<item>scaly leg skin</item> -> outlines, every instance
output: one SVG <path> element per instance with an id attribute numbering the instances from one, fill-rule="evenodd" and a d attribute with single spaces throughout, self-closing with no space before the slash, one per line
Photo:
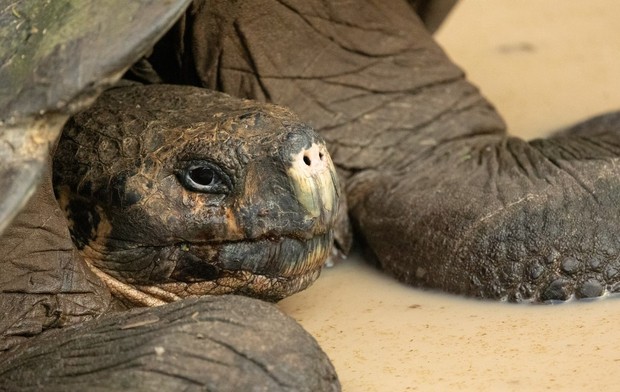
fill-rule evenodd
<path id="1" fill-rule="evenodd" d="M 616 121 L 594 136 L 566 136 L 528 142 L 507 135 L 502 119 L 434 42 L 405 0 L 322 1 L 316 0 L 257 0 L 233 4 L 223 0 L 196 1 L 184 18 L 157 46 L 150 61 L 163 81 L 201 85 L 242 97 L 271 101 L 290 107 L 323 134 L 331 148 L 331 153 L 346 182 L 351 217 L 382 266 L 399 279 L 408 283 L 476 297 L 521 301 L 542 301 L 599 296 L 616 291 L 620 277 L 620 230 L 617 224 L 620 214 L 620 171 L 616 166 L 620 145 Z"/>
<path id="2" fill-rule="evenodd" d="M 0 390 L 91 391 L 321 391 L 339 391 L 340 387 L 333 367 L 314 339 L 297 324 L 270 304 L 249 298 L 233 296 L 220 296 L 186 300 L 154 308 L 143 308 L 104 316 L 100 319 L 41 336 L 32 340 L 27 348 L 8 354 L 0 364 Z"/>

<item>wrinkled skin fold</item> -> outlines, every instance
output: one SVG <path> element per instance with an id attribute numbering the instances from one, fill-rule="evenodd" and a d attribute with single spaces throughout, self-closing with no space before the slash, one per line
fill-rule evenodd
<path id="1" fill-rule="evenodd" d="M 0 389 L 27 391 L 41 390 L 52 391 L 86 390 L 109 391 L 164 391 L 173 390 L 202 391 L 338 391 L 339 385 L 333 367 L 314 339 L 291 319 L 280 312 L 272 305 L 245 297 L 223 296 L 188 300 L 151 309 L 144 308 L 111 315 L 35 339 L 17 354 L 8 354 L 0 364 Z"/>
<path id="2" fill-rule="evenodd" d="M 39 188 L 0 239 L 0 248 L 3 252 L 0 259 L 2 271 L 0 275 L 0 310 L 4 313 L 0 320 L 0 353 L 47 330 L 62 328 L 90 320 L 105 312 L 110 310 L 111 297 L 108 289 L 87 267 L 71 239 L 66 218 L 56 202 L 52 189 L 50 164 Z"/>
<path id="3" fill-rule="evenodd" d="M 204 0 L 194 2 L 184 17 L 156 47 L 149 60 L 156 73 L 149 80 L 199 85 L 239 96 L 287 105 L 315 127 L 327 141 L 335 163 L 345 180 L 352 221 L 382 266 L 399 279 L 413 285 L 484 298 L 543 301 L 599 296 L 616 290 L 618 282 L 619 233 L 618 142 L 616 117 L 605 118 L 552 139 L 528 142 L 508 136 L 502 119 L 433 41 L 405 1 L 324 2 L 293 0 L 260 0 L 237 3 Z M 598 132 L 592 133 L 586 129 L 597 126 Z"/>

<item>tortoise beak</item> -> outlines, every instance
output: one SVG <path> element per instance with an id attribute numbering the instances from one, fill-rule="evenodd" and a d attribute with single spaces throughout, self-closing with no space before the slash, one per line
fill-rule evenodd
<path id="1" fill-rule="evenodd" d="M 280 151 L 280 158 L 285 165 L 289 188 L 298 205 L 298 212 L 304 216 L 304 221 L 311 222 L 315 229 L 321 228 L 330 230 L 334 227 L 338 211 L 340 194 L 340 188 L 335 168 L 324 142 L 312 129 L 306 128 L 289 133 Z"/>
<path id="2" fill-rule="evenodd" d="M 307 212 L 307 217 L 316 221 L 318 225 L 333 226 L 337 211 L 339 194 L 339 187 L 335 168 L 324 144 L 315 141 L 309 148 L 302 149 L 291 156 L 291 165 L 287 172 L 292 188 L 297 199 Z"/>
<path id="3" fill-rule="evenodd" d="M 280 140 L 278 149 L 275 154 L 269 151 L 261 158 L 248 165 L 239 200 L 229 215 L 235 219 L 229 219 L 229 232 L 237 231 L 239 239 L 255 239 L 285 236 L 305 240 L 331 232 L 334 228 L 338 211 L 340 194 L 336 171 L 322 139 L 311 129 L 304 126 L 291 131 Z"/>

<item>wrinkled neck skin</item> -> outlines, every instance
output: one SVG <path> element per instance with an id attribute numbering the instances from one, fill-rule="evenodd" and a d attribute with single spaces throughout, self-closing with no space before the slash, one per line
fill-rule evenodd
<path id="1" fill-rule="evenodd" d="M 465 78 L 463 72 L 452 63 L 432 39 L 407 2 L 403 0 L 321 3 L 317 1 L 285 0 L 260 0 L 233 5 L 225 1 L 195 1 L 186 15 L 156 47 L 151 59 L 165 81 L 198 85 L 227 92 L 231 95 L 282 104 L 296 112 L 325 137 L 336 165 L 348 177 L 358 172 L 402 170 L 446 143 L 475 135 L 494 135 L 497 141 L 505 136 L 504 124 L 493 108 Z M 180 52 L 180 62 L 163 61 L 160 57 L 175 49 Z M 193 50 L 182 50 L 176 42 L 182 36 L 194 43 Z M 200 13 L 189 22 L 189 14 Z M 259 16 L 255 9 L 265 10 Z"/>
<path id="2" fill-rule="evenodd" d="M 620 235 L 617 228 L 620 187 L 615 161 L 619 155 L 617 123 L 608 123 L 603 134 L 566 135 L 530 143 L 507 136 L 504 123 L 494 109 L 438 47 L 405 0 L 375 0 L 324 2 L 317 0 L 258 0 L 231 4 L 223 0 L 196 0 L 184 17 L 156 47 L 149 60 L 163 81 L 209 87 L 238 96 L 287 105 L 323 135 L 346 186 L 349 210 L 356 227 L 384 268 L 404 282 L 471 296 L 516 301 L 549 301 L 598 296 L 614 291 L 620 281 L 616 265 L 620 253 Z"/>
<path id="3" fill-rule="evenodd" d="M 38 189 L 0 237 L 0 313 L 0 354 L 18 344 L 49 329 L 56 329 L 91 320 L 102 314 L 111 310 L 111 296 L 106 286 L 86 266 L 71 240 L 65 216 L 55 200 L 52 189 L 51 173 L 49 164 Z"/>
<path id="4" fill-rule="evenodd" d="M 106 92 L 92 108 L 74 117 L 65 129 L 54 163 L 55 192 L 67 217 L 74 242 L 97 276 L 106 282 L 115 296 L 130 304 L 151 306 L 199 295 L 237 293 L 272 300 L 278 300 L 306 287 L 317 278 L 333 243 L 333 228 L 338 210 L 339 187 L 334 168 L 321 138 L 289 112 L 273 105 L 262 105 L 192 87 L 155 85 L 116 88 Z"/>

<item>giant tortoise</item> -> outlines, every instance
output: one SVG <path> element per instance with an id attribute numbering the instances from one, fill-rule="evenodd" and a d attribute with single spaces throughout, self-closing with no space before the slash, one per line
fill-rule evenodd
<path id="1" fill-rule="evenodd" d="M 0 308 L 6 313 L 0 329 L 6 351 L 0 365 L 3 387 L 78 388 L 166 387 L 307 390 L 338 389 L 337 380 L 329 361 L 306 333 L 267 304 L 235 296 L 211 297 L 204 294 L 238 293 L 276 300 L 308 285 L 317 275 L 333 237 L 344 252 L 348 247 L 348 220 L 337 212 L 339 187 L 322 140 L 326 141 L 346 195 L 350 220 L 359 241 L 385 270 L 406 283 L 482 298 L 540 302 L 599 296 L 615 291 L 618 283 L 617 188 L 615 115 L 593 119 L 546 140 L 524 141 L 507 135 L 502 119 L 434 42 L 409 3 L 403 0 L 344 2 L 261 0 L 239 2 L 196 0 L 183 12 L 187 2 L 140 2 L 132 8 L 119 4 L 104 10 L 122 9 L 115 24 L 83 24 L 95 9 L 50 2 L 45 12 L 75 23 L 76 29 L 42 18 L 49 25 L 34 25 L 29 13 L 38 10 L 24 1 L 3 5 L 3 24 L 24 35 L 3 54 L 2 81 L 2 185 L 11 191 L 3 196 L 0 212 L 3 223 L 18 215 L 4 233 Z M 47 153 L 67 115 L 89 106 L 68 123 L 54 159 L 54 173 L 44 174 L 42 186 L 26 205 L 35 177 L 46 169 Z M 92 107 L 93 98 L 110 85 L 133 63 L 126 82 L 108 89 Z M 65 70 L 78 72 L 58 89 L 46 87 Z M 57 42 L 43 40 L 46 30 Z M 298 117 L 271 102 L 291 108 Z"/>

